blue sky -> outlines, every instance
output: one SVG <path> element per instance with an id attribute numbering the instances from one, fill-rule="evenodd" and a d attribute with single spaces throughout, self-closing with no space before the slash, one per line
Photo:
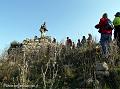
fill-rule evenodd
<path id="1" fill-rule="evenodd" d="M 65 40 L 67 36 L 68 36 L 75 41 L 77 41 L 77 39 L 82 37 L 83 35 L 87 36 L 88 33 L 90 33 L 99 40 L 99 35 L 100 35 L 97 30 L 97 29 L 94 28 L 94 25 L 97 24 L 103 13 L 106 12 L 108 13 L 108 17 L 112 20 L 114 19 L 114 14 L 119 11 L 120 11 L 120 0 L 0 0 L 0 50 L 2 50 L 7 47 L 9 47 L 10 42 L 15 40 L 20 41 L 24 40 L 26 38 L 33 38 L 35 35 L 40 36 L 39 29 L 41 24 L 45 21 L 48 29 L 47 35 L 54 37 L 58 40 Z"/>

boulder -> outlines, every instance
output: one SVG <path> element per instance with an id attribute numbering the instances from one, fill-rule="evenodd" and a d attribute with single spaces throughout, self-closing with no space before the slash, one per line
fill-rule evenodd
<path id="1" fill-rule="evenodd" d="M 96 63 L 96 71 L 107 71 L 109 69 L 107 63 L 105 62 L 101 62 L 103 63 Z"/>

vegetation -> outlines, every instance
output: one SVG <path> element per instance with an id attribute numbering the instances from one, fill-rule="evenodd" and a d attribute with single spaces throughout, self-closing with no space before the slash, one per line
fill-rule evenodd
<path id="1" fill-rule="evenodd" d="M 119 89 L 120 85 L 120 70 L 119 59 L 120 55 L 118 51 L 116 50 L 117 48 L 114 43 L 111 43 L 111 53 L 109 58 L 107 59 L 102 59 L 101 56 L 101 52 L 99 46 L 99 44 L 94 43 L 90 46 L 89 47 L 87 43 L 81 47 L 72 49 L 69 47 L 60 43 L 53 43 L 45 41 L 41 41 L 40 44 L 35 43 L 32 47 L 28 49 L 28 46 L 23 46 L 19 43 L 21 46 L 16 47 L 8 50 L 8 54 L 5 53 L 5 56 L 1 56 L 0 69 L 0 83 L 1 87 L 0 89 L 16 89 L 20 87 L 22 89 Z M 109 69 L 107 74 L 97 74 L 96 69 L 96 63 L 99 62 L 101 63 L 105 61 L 108 65 Z M 13 42 L 15 43 L 11 45 L 14 46 L 18 43 L 17 42 Z M 106 73 L 106 71 L 102 71 L 102 73 Z"/>

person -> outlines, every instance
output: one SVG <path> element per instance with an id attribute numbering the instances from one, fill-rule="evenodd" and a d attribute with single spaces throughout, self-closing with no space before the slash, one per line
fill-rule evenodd
<path id="1" fill-rule="evenodd" d="M 98 24 L 94 27 L 100 30 L 98 32 L 101 34 L 100 43 L 102 47 L 102 57 L 107 58 L 109 57 L 110 49 L 109 51 L 111 40 L 112 42 L 112 32 L 113 28 L 110 26 L 108 26 L 108 21 L 111 22 L 109 18 L 108 20 L 108 16 L 107 13 L 104 13 L 102 17 L 99 22 L 99 24 Z"/>
<path id="2" fill-rule="evenodd" d="M 72 40 L 68 37 L 67 36 L 66 45 L 68 46 L 72 46 Z"/>
<path id="3" fill-rule="evenodd" d="M 68 49 L 72 47 L 72 40 L 68 37 L 67 36 L 66 45 L 66 46 Z"/>
<path id="4" fill-rule="evenodd" d="M 115 27 L 114 32 L 114 38 L 117 42 L 118 47 L 120 48 L 120 12 L 117 12 L 115 15 L 115 17 L 113 21 L 114 29 Z"/>
<path id="5" fill-rule="evenodd" d="M 82 45 L 83 47 L 87 41 L 85 36 L 84 35 L 81 41 Z"/>
<path id="6" fill-rule="evenodd" d="M 34 36 L 34 41 L 38 40 L 38 37 L 36 36 Z"/>
<path id="7" fill-rule="evenodd" d="M 87 42 L 89 47 L 91 47 L 93 42 L 92 37 L 91 33 L 90 35 L 89 33 L 88 36 Z"/>
<path id="8" fill-rule="evenodd" d="M 75 49 L 75 44 L 76 43 L 72 42 L 72 49 Z"/>
<path id="9" fill-rule="evenodd" d="M 77 46 L 77 48 L 80 48 L 82 45 L 80 41 L 80 39 L 78 39 Z"/>
<path id="10" fill-rule="evenodd" d="M 54 37 L 52 43 L 56 43 L 56 39 Z"/>
<path id="11" fill-rule="evenodd" d="M 41 33 L 41 38 L 44 38 L 45 36 L 45 32 L 48 31 L 46 27 L 46 23 L 44 21 L 44 24 L 42 24 L 39 30 Z"/>

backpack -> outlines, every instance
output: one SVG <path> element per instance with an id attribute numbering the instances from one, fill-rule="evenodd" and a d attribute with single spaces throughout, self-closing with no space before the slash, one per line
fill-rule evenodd
<path id="1" fill-rule="evenodd" d="M 106 30 L 113 29 L 114 29 L 112 22 L 108 19 L 106 25 L 105 23 L 105 28 Z"/>

